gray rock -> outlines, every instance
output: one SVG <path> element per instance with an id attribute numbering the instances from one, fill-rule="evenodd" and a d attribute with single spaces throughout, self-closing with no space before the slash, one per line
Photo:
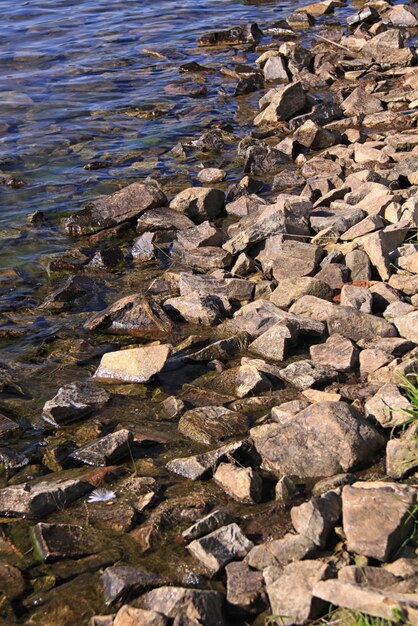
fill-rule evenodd
<path id="1" fill-rule="evenodd" d="M 394 323 L 398 331 L 400 336 L 405 338 L 415 343 L 418 343 L 418 311 L 413 311 L 399 317 L 395 318 Z"/>
<path id="2" fill-rule="evenodd" d="M 339 334 L 354 341 L 362 339 L 372 339 L 376 337 L 391 337 L 396 336 L 396 328 L 385 320 L 370 314 L 359 311 L 353 308 L 340 306 L 333 309 L 327 319 L 328 331 L 330 335 L 335 334 Z"/>
<path id="3" fill-rule="evenodd" d="M 230 410 L 224 407 L 209 406 L 189 410 L 180 419 L 178 427 L 180 433 L 186 437 L 205 445 L 209 445 L 247 432 L 250 426 L 250 422 L 248 417 L 244 415 Z"/>
<path id="4" fill-rule="evenodd" d="M 174 459 L 165 465 L 169 471 L 190 479 L 195 480 L 207 476 L 212 469 L 214 471 L 219 463 L 230 456 L 234 459 L 234 453 L 242 451 L 246 446 L 245 442 L 239 441 L 228 444 L 216 449 L 197 455 Z"/>
<path id="5" fill-rule="evenodd" d="M 401 394 L 397 386 L 391 383 L 387 383 L 380 388 L 365 404 L 365 415 L 374 419 L 385 428 L 391 428 L 403 425 L 410 420 L 411 416 L 409 412 L 412 408 L 406 397 Z"/>
<path id="6" fill-rule="evenodd" d="M 283 58 L 278 56 L 272 56 L 268 58 L 263 67 L 264 78 L 267 82 L 271 81 L 275 81 L 287 83 L 289 82 L 289 78 L 287 73 L 286 66 L 285 62 Z"/>
<path id="7" fill-rule="evenodd" d="M 246 349 L 248 341 L 245 334 L 241 334 L 225 339 L 221 339 L 217 341 L 212 341 L 206 346 L 193 352 L 187 354 L 184 358 L 185 361 L 195 362 L 206 361 L 210 361 L 215 359 L 223 361 L 228 360 L 240 352 Z"/>
<path id="8" fill-rule="evenodd" d="M 345 265 L 338 263 L 330 263 L 324 267 L 317 273 L 315 277 L 325 283 L 329 285 L 333 290 L 337 289 L 341 289 L 343 285 L 349 278 L 349 269 Z"/>
<path id="9" fill-rule="evenodd" d="M 303 146 L 311 149 L 312 150 L 321 150 L 329 147 L 335 144 L 338 138 L 337 134 L 320 126 L 311 120 L 308 120 L 295 131 L 294 136 L 295 140 Z"/>
<path id="10" fill-rule="evenodd" d="M 413 517 L 410 512 L 416 501 L 416 489 L 409 486 L 386 482 L 358 482 L 350 486 L 345 486 L 342 493 L 343 507 L 343 526 L 345 535 L 347 539 L 347 547 L 349 551 L 376 559 L 382 562 L 386 561 L 410 534 L 413 524 Z"/>
<path id="11" fill-rule="evenodd" d="M 336 490 L 348 484 L 353 484 L 356 480 L 356 475 L 348 473 L 344 473 L 342 474 L 338 474 L 330 478 L 326 478 L 315 483 L 312 492 L 313 496 L 318 496 L 322 495 L 331 490 L 336 489 Z"/>
<path id="12" fill-rule="evenodd" d="M 399 439 L 392 439 L 387 443 L 386 452 L 386 472 L 391 478 L 400 479 L 407 475 L 410 472 L 418 467 L 418 440 L 416 427 L 413 424 L 407 431 L 403 433 Z"/>
<path id="13" fill-rule="evenodd" d="M 140 233 L 162 231 L 181 231 L 193 227 L 194 223 L 186 216 L 172 209 L 164 207 L 159 208 L 154 208 L 143 213 L 139 218 L 137 222 L 137 232 Z"/>
<path id="14" fill-rule="evenodd" d="M 210 513 L 182 532 L 182 536 L 185 541 L 190 541 L 201 538 L 203 536 L 209 533 L 233 522 L 233 519 L 229 511 L 225 509 L 219 509 Z"/>
<path id="15" fill-rule="evenodd" d="M 341 516 L 342 510 L 342 504 L 341 497 L 334 491 L 330 491 L 319 497 L 313 498 L 309 501 L 291 509 L 291 518 L 293 526 L 298 533 L 311 539 L 318 548 L 323 549 L 330 533 L 333 529 Z"/>
<path id="16" fill-rule="evenodd" d="M 332 334 L 324 344 L 318 344 L 310 346 L 310 355 L 314 364 L 321 365 L 332 368 L 338 371 L 350 371 L 357 368 L 359 351 L 357 347 L 349 339 L 337 334 Z"/>
<path id="17" fill-rule="evenodd" d="M 217 573 L 230 562 L 234 560 L 243 559 L 253 546 L 252 542 L 248 540 L 236 523 L 232 523 L 217 530 L 199 539 L 193 541 L 186 547 L 195 558 L 199 560 L 212 575 Z"/>
<path id="18" fill-rule="evenodd" d="M 245 562 L 233 562 L 225 567 L 227 579 L 227 596 L 228 608 L 235 614 L 249 614 L 259 614 L 266 606 L 266 601 L 263 582 L 263 577 L 261 572 L 253 572 Z"/>
<path id="19" fill-rule="evenodd" d="M 291 502 L 299 493 L 297 488 L 293 481 L 287 476 L 283 476 L 276 484 L 275 489 L 275 500 L 283 504 L 287 504 Z"/>
<path id="20" fill-rule="evenodd" d="M 129 605 L 124 605 L 119 609 L 112 622 L 109 626 L 168 626 L 168 620 L 165 616 L 158 612 L 134 607 Z"/>
<path id="21" fill-rule="evenodd" d="M 333 289 L 327 283 L 312 277 L 305 276 L 294 278 L 285 278 L 279 281 L 278 286 L 272 294 L 269 300 L 281 308 L 289 308 L 296 300 L 305 295 L 311 295 L 326 300 L 331 300 L 333 295 Z"/>
<path id="22" fill-rule="evenodd" d="M 306 98 L 301 82 L 295 82 L 280 88 L 270 90 L 259 103 L 262 108 L 266 103 L 266 108 L 253 120 L 256 126 L 266 123 L 276 122 L 289 119 L 301 110 L 305 106 Z"/>
<path id="23" fill-rule="evenodd" d="M 171 259 L 175 260 L 184 265 L 194 270 L 209 271 L 216 269 L 226 269 L 232 266 L 233 260 L 232 255 L 221 248 L 212 246 L 202 247 L 191 249 L 183 248 L 174 242 L 170 248 L 170 255 Z"/>
<path id="24" fill-rule="evenodd" d="M 367 420 L 360 416 L 354 408 L 342 402 L 334 402 L 324 401 L 310 406 L 293 417 L 293 419 L 283 424 L 267 424 L 253 428 L 250 433 L 256 448 L 263 460 L 263 467 L 279 477 L 286 475 L 298 482 L 304 483 L 307 479 L 329 477 L 342 472 L 346 472 L 367 462 L 371 462 L 374 455 L 383 447 L 385 440 Z"/>
<path id="25" fill-rule="evenodd" d="M 280 423 L 284 423 L 287 421 L 291 420 L 292 417 L 309 406 L 309 402 L 302 400 L 293 400 L 272 408 L 270 416 L 273 421 Z"/>
<path id="26" fill-rule="evenodd" d="M 184 402 L 179 398 L 175 396 L 170 396 L 161 403 L 161 414 L 164 418 L 169 419 L 175 419 L 183 414 L 186 409 Z"/>
<path id="27" fill-rule="evenodd" d="M 300 535 L 295 535 L 288 533 L 282 538 L 277 540 L 273 540 L 254 546 L 250 551 L 245 559 L 251 567 L 261 571 L 271 566 L 282 567 L 290 563 L 314 556 L 316 551 L 315 544 L 308 537 Z"/>
<path id="28" fill-rule="evenodd" d="M 252 299 L 254 288 L 254 284 L 246 280 L 235 278 L 217 279 L 203 276 L 181 273 L 179 282 L 180 294 L 182 296 L 188 295 L 193 292 L 197 292 L 200 296 L 207 295 L 211 295 L 224 296 L 231 300 L 244 301 L 248 301 Z"/>
<path id="29" fill-rule="evenodd" d="M 360 280 L 369 281 L 371 278 L 371 272 L 370 261 L 366 253 L 362 250 L 354 250 L 345 255 L 345 265 L 349 268 L 351 275 L 351 281 L 355 282 Z"/>
<path id="30" fill-rule="evenodd" d="M 224 170 L 217 168 L 204 168 L 198 172 L 197 178 L 201 182 L 205 184 L 214 184 L 220 182 L 224 180 L 226 176 L 226 172 Z"/>
<path id="31" fill-rule="evenodd" d="M 298 328 L 297 324 L 288 319 L 280 322 L 272 326 L 266 331 L 254 340 L 248 347 L 249 351 L 268 359 L 276 361 L 283 361 L 287 355 L 289 347 L 296 342 L 298 335 Z"/>
<path id="32" fill-rule="evenodd" d="M 293 278 L 312 275 L 315 273 L 323 254 L 322 248 L 314 244 L 304 243 L 299 241 L 287 240 L 283 242 L 281 249 L 278 252 L 276 259 L 273 265 L 273 276 L 278 280 L 286 278 Z"/>
<path id="33" fill-rule="evenodd" d="M 133 435 L 129 430 L 121 429 L 97 439 L 77 450 L 70 455 L 73 460 L 89 465 L 96 465 L 100 466 L 111 465 L 115 462 L 128 455 L 133 445 Z"/>
<path id="34" fill-rule="evenodd" d="M 225 202 L 225 195 L 223 191 L 214 188 L 198 187 L 191 187 L 177 194 L 170 204 L 170 208 L 183 213 L 192 219 L 202 221 L 215 218 L 220 214 L 223 209 Z"/>
<path id="35" fill-rule="evenodd" d="M 263 484 L 262 480 L 258 473 L 251 468 L 240 467 L 229 463 L 221 463 L 218 467 L 213 477 L 216 483 L 231 497 L 239 502 L 249 504 L 253 504 L 261 501 Z"/>
<path id="36" fill-rule="evenodd" d="M 244 363 L 239 367 L 235 383 L 235 395 L 239 398 L 243 398 L 247 396 L 268 391 L 272 389 L 272 384 L 268 377 L 256 367 L 248 363 Z"/>
<path id="37" fill-rule="evenodd" d="M 81 275 L 75 275 L 68 278 L 49 294 L 39 308 L 48 310 L 57 313 L 77 309 L 93 311 L 102 307 L 103 303 L 99 297 L 96 285 L 92 279 L 87 276 Z"/>
<path id="38" fill-rule="evenodd" d="M 165 194 L 160 190 L 156 183 L 132 183 L 132 184 L 110 195 L 104 196 L 86 204 L 85 208 L 69 217 L 65 222 L 65 226 L 68 233 L 75 237 L 94 233 L 101 230 L 113 227 L 124 222 L 135 220 L 139 215 L 147 210 L 165 205 L 167 201 Z"/>
<path id="39" fill-rule="evenodd" d="M 159 576 L 142 569 L 128 566 L 115 566 L 106 568 L 103 572 L 102 577 L 103 593 L 107 603 L 113 603 L 125 598 L 125 600 L 141 594 L 148 590 L 163 584 L 163 579 Z"/>
<path id="40" fill-rule="evenodd" d="M 177 242 L 183 247 L 187 249 L 192 249 L 205 246 L 217 246 L 221 244 L 222 236 L 220 232 L 212 226 L 207 220 L 198 225 L 181 231 L 177 235 Z"/>
<path id="41" fill-rule="evenodd" d="M 108 393 L 93 383 L 89 381 L 85 382 L 71 383 L 60 388 L 55 396 L 50 400 L 45 403 L 41 414 L 46 418 L 54 421 L 59 424 L 78 419 L 87 415 L 93 411 L 101 408 L 106 404 L 110 397 Z"/>
<path id="42" fill-rule="evenodd" d="M 300 360 L 292 363 L 280 371 L 280 378 L 291 385 L 301 390 L 307 389 L 315 384 L 319 385 L 331 382 L 337 378 L 337 371 L 330 367 L 314 364 L 308 360 Z"/>
<path id="43" fill-rule="evenodd" d="M 349 306 L 365 313 L 372 313 L 373 295 L 367 288 L 351 285 L 344 285 L 341 291 L 341 306 Z"/>
<path id="44" fill-rule="evenodd" d="M 47 562 L 66 558 L 77 558 L 91 554 L 99 550 L 98 544 L 90 532 L 80 526 L 72 524 L 52 524 L 40 522 L 31 528 L 31 536 L 35 557 Z"/>
<path id="45" fill-rule="evenodd" d="M 141 601 L 141 605 L 145 608 L 162 613 L 169 618 L 174 619 L 179 624 L 187 624 L 189 619 L 202 626 L 222 626 L 225 624 L 222 613 L 222 602 L 223 598 L 221 593 L 214 591 L 209 591 L 178 587 L 163 586 L 157 589 L 150 591 L 142 596 Z"/>
<path id="46" fill-rule="evenodd" d="M 204 295 L 202 296 L 197 293 L 191 293 L 187 295 L 168 299 L 164 303 L 163 307 L 166 312 L 171 315 L 177 315 L 188 322 L 195 324 L 201 324 L 205 326 L 213 326 L 218 324 L 226 314 L 228 306 L 227 302 L 224 297 L 219 297 L 215 295 Z"/>
<path id="47" fill-rule="evenodd" d="M 143 263 L 150 260 L 154 259 L 155 255 L 155 249 L 153 243 L 155 236 L 155 232 L 143 232 L 139 237 L 135 239 L 132 247 L 129 253 L 129 258 L 133 260 L 138 263 Z"/>

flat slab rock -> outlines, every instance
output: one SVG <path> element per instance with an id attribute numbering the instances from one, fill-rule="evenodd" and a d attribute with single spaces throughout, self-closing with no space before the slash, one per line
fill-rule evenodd
<path id="1" fill-rule="evenodd" d="M 187 437 L 205 445 L 209 445 L 238 435 L 247 433 L 250 427 L 250 421 L 248 417 L 243 414 L 232 411 L 224 407 L 212 407 L 208 406 L 189 410 L 180 419 L 178 427 L 180 433 Z"/>
<path id="2" fill-rule="evenodd" d="M 280 477 L 286 475 L 296 481 L 303 482 L 308 479 L 329 477 L 352 469 L 362 464 L 372 462 L 373 456 L 384 446 L 385 441 L 375 428 L 352 407 L 342 402 L 333 402 L 325 401 L 317 403 L 298 413 L 284 423 L 267 424 L 253 428 L 250 433 L 256 448 L 263 460 L 263 467 Z"/>
<path id="3" fill-rule="evenodd" d="M 128 455 L 131 448 L 132 448 L 134 439 L 132 433 L 126 429 L 122 429 L 96 439 L 85 446 L 77 450 L 70 455 L 73 460 L 89 465 L 96 465 L 100 466 L 111 465 L 115 462 Z"/>
<path id="4" fill-rule="evenodd" d="M 233 519 L 230 512 L 225 509 L 217 509 L 219 510 L 213 511 L 203 518 L 199 520 L 194 524 L 183 532 L 182 536 L 185 541 L 192 541 L 210 533 L 211 532 L 229 524 L 233 522 Z"/>
<path id="5" fill-rule="evenodd" d="M 197 559 L 198 559 L 211 574 L 215 574 L 231 561 L 244 558 L 249 551 L 253 547 L 253 543 L 245 536 L 240 528 L 235 522 L 210 533 L 202 538 L 192 541 L 187 547 L 188 551 Z"/>
<path id="6" fill-rule="evenodd" d="M 85 416 L 95 410 L 102 408 L 107 402 L 110 396 L 106 391 L 94 383 L 87 381 L 85 382 L 71 383 L 60 388 L 55 396 L 50 400 L 46 402 L 42 411 L 43 417 L 54 421 L 58 424 L 68 422 Z"/>
<path id="7" fill-rule="evenodd" d="M 179 587 L 172 587 L 164 586 L 151 591 L 143 595 L 140 600 L 141 606 L 147 609 L 159 612 L 172 619 L 176 619 L 177 623 L 185 623 L 189 620 L 193 623 L 201 624 L 201 626 L 224 626 L 225 623 L 222 612 L 223 597 L 221 593 L 216 591 L 208 591 Z"/>
<path id="8" fill-rule="evenodd" d="M 78 558 L 98 551 L 98 543 L 94 540 L 91 532 L 77 525 L 71 524 L 52 524 L 39 522 L 31 530 L 31 536 L 34 549 L 34 554 L 36 558 L 46 561 L 51 561 L 66 558 Z"/>
<path id="9" fill-rule="evenodd" d="M 171 351 L 171 346 L 167 345 L 152 345 L 105 353 L 94 375 L 95 379 L 108 382 L 145 383 L 162 370 Z"/>

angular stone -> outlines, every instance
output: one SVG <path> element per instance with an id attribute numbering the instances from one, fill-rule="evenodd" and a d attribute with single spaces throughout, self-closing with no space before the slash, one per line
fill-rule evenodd
<path id="1" fill-rule="evenodd" d="M 345 307 L 342 306 L 333 308 L 327 320 L 328 331 L 330 335 L 335 334 L 339 334 L 354 341 L 362 339 L 373 339 L 377 337 L 391 337 L 396 336 L 396 330 L 393 325 L 389 323 L 385 320 L 370 314 L 359 311 L 351 307 Z"/>
<path id="2" fill-rule="evenodd" d="M 218 467 L 213 477 L 216 483 L 231 497 L 239 502 L 251 504 L 261 501 L 263 484 L 262 480 L 258 473 L 251 468 L 239 467 L 229 463 L 221 463 Z"/>
<path id="3" fill-rule="evenodd" d="M 132 183 L 132 184 L 110 195 L 103 196 L 86 204 L 85 208 L 69 217 L 66 221 L 65 226 L 68 233 L 75 237 L 94 233 L 101 230 L 113 227 L 127 221 L 133 221 L 142 213 L 149 209 L 165 205 L 167 201 L 165 194 L 154 184 Z"/>
<path id="4" fill-rule="evenodd" d="M 403 27 L 414 27 L 418 26 L 418 13 L 415 7 L 408 6 L 407 4 L 402 4 L 392 8 L 389 12 L 388 16 L 390 21 L 394 26 Z"/>
<path id="5" fill-rule="evenodd" d="M 263 99 L 263 103 L 268 102 L 267 107 L 253 120 L 256 126 L 265 123 L 276 122 L 289 119 L 301 110 L 305 106 L 306 98 L 301 82 L 295 82 L 280 88 L 270 90 Z"/>
<path id="6" fill-rule="evenodd" d="M 275 490 L 275 500 L 280 503 L 287 504 L 291 502 L 298 494 L 298 490 L 296 486 L 292 480 L 288 476 L 284 476 L 276 483 Z"/>
<path id="7" fill-rule="evenodd" d="M 383 69 L 387 69 L 394 66 L 407 66 L 413 61 L 413 55 L 410 49 L 404 47 L 403 37 L 399 29 L 391 28 L 373 37 L 367 41 L 363 47 L 363 53 L 371 57 L 380 64 Z"/>
<path id="8" fill-rule="evenodd" d="M 253 546 L 252 542 L 248 540 L 236 523 L 232 523 L 217 530 L 199 539 L 193 541 L 186 547 L 195 558 L 199 560 L 212 575 L 215 574 L 231 561 L 244 558 Z"/>
<path id="9" fill-rule="evenodd" d="M 239 398 L 243 398 L 251 394 L 252 395 L 268 391 L 272 389 L 272 384 L 268 378 L 254 366 L 250 364 L 245 363 L 239 367 L 235 384 L 235 395 Z"/>
<path id="10" fill-rule="evenodd" d="M 373 348 L 369 349 L 361 350 L 359 358 L 360 371 L 361 377 L 365 377 L 369 376 L 382 367 L 386 365 L 392 361 L 392 355 L 384 350 L 377 348 Z"/>
<path id="11" fill-rule="evenodd" d="M 401 479 L 410 472 L 418 467 L 418 440 L 416 428 L 413 424 L 407 431 L 403 433 L 399 439 L 392 439 L 387 443 L 386 452 L 386 473 L 392 478 L 397 479 Z"/>
<path id="12" fill-rule="evenodd" d="M 298 533 L 309 538 L 318 548 L 323 549 L 330 533 L 333 529 L 341 516 L 342 510 L 342 504 L 341 497 L 334 491 L 329 491 L 323 495 L 302 504 L 291 509 L 291 518 L 293 526 Z"/>
<path id="13" fill-rule="evenodd" d="M 31 530 L 31 537 L 33 545 L 35 558 L 39 560 L 50 561 L 66 558 L 78 558 L 98 551 L 98 544 L 93 538 L 90 532 L 78 525 L 60 524 L 51 524 L 39 522 Z"/>
<path id="14" fill-rule="evenodd" d="M 288 278 L 280 279 L 278 286 L 272 294 L 269 300 L 281 308 L 289 308 L 296 300 L 305 295 L 311 295 L 326 300 L 331 300 L 333 296 L 333 289 L 326 283 L 318 279 L 305 276 L 306 277 Z"/>
<path id="15" fill-rule="evenodd" d="M 294 137 L 296 141 L 303 146 L 312 150 L 319 150 L 327 148 L 333 145 L 337 142 L 337 136 L 335 133 L 320 126 L 311 120 L 308 120 L 300 126 L 295 132 Z"/>
<path id="16" fill-rule="evenodd" d="M 319 280 L 328 284 L 331 289 L 340 289 L 343 285 L 349 278 L 349 269 L 345 265 L 338 263 L 329 263 L 320 270 L 315 276 Z"/>
<path id="17" fill-rule="evenodd" d="M 113 620 L 112 626 L 168 626 L 168 619 L 162 614 L 154 611 L 138 608 L 128 605 L 124 605 L 118 611 Z"/>
<path id="18" fill-rule="evenodd" d="M 211 295 L 224 296 L 232 300 L 243 301 L 252 299 L 254 288 L 254 284 L 246 280 L 235 278 L 217 279 L 203 276 L 181 273 L 179 283 L 180 291 L 180 295 L 184 296 L 196 291 L 200 295 Z"/>
<path id="19" fill-rule="evenodd" d="M 156 374 L 162 370 L 170 352 L 170 346 L 166 345 L 150 345 L 103 354 L 100 364 L 93 377 L 108 382 L 146 383 Z"/>
<path id="20" fill-rule="evenodd" d="M 172 329 L 172 325 L 170 320 L 158 304 L 151 299 L 136 295 L 131 295 L 118 300 L 108 307 L 94 316 L 85 323 L 84 327 L 90 331 L 98 331 L 103 333 L 116 334 L 125 334 L 151 340 L 163 339 Z"/>
<path id="21" fill-rule="evenodd" d="M 415 343 L 418 343 L 418 311 L 413 311 L 401 316 L 394 319 L 394 324 L 398 331 L 400 336 L 405 338 Z"/>
<path id="22" fill-rule="evenodd" d="M 224 170 L 217 168 L 205 168 L 200 170 L 197 176 L 199 181 L 205 184 L 214 184 L 220 182 L 224 180 L 226 176 L 226 172 Z"/>
<path id="23" fill-rule="evenodd" d="M 230 513 L 225 509 L 219 509 L 212 512 L 203 518 L 199 520 L 189 528 L 182 532 L 182 536 L 185 541 L 190 541 L 201 538 L 203 536 L 209 533 L 233 522 L 233 519 Z"/>
<path id="24" fill-rule="evenodd" d="M 237 335 L 226 339 L 222 339 L 218 341 L 212 341 L 206 346 L 191 353 L 189 353 L 184 358 L 185 361 L 194 362 L 217 360 L 228 360 L 233 357 L 237 353 L 246 349 L 247 345 L 247 337 L 244 335 Z"/>
<path id="25" fill-rule="evenodd" d="M 416 500 L 416 490 L 408 486 L 385 482 L 358 482 L 350 486 L 345 486 L 342 493 L 343 505 L 343 526 L 345 535 L 347 539 L 347 547 L 349 551 L 376 559 L 384 563 L 410 534 L 413 524 L 413 516 L 411 512 Z"/>
<path id="26" fill-rule="evenodd" d="M 260 570 L 264 570 L 268 567 L 273 566 L 282 567 L 290 563 L 314 556 L 316 551 L 315 545 L 308 537 L 300 535 L 296 535 L 288 533 L 282 538 L 277 540 L 273 540 L 254 546 L 248 554 L 245 560 L 251 567 Z"/>
<path id="27" fill-rule="evenodd" d="M 250 23 L 232 28 L 228 30 L 209 32 L 211 33 L 205 33 L 198 41 L 199 46 L 231 45 L 258 43 L 262 36 L 262 32 L 256 23 Z"/>
<path id="28" fill-rule="evenodd" d="M 87 381 L 85 382 L 71 383 L 60 388 L 55 396 L 50 400 L 45 403 L 42 412 L 43 416 L 54 421 L 59 424 L 71 421 L 85 416 L 93 411 L 101 408 L 106 404 L 110 397 L 108 393 L 93 383 Z"/>
<path id="29" fill-rule="evenodd" d="M 385 441 L 375 428 L 352 407 L 342 402 L 319 402 L 298 413 L 291 420 L 281 424 L 276 423 L 257 426 L 250 431 L 256 448 L 263 460 L 263 467 L 279 477 L 286 475 L 296 482 L 303 482 L 307 479 L 329 477 L 352 469 L 372 460 L 374 455 L 383 447 Z"/>
<path id="30" fill-rule="evenodd" d="M 310 360 L 299 360 L 301 361 L 296 361 L 280 371 L 279 375 L 281 379 L 293 386 L 301 390 L 307 389 L 308 388 L 315 384 L 325 384 L 331 382 L 337 378 L 337 372 L 330 367 L 319 365 L 314 365 Z"/>
<path id="31" fill-rule="evenodd" d="M 362 250 L 358 249 L 348 253 L 345 257 L 345 265 L 349 268 L 351 276 L 350 277 L 353 282 L 362 280 L 369 281 L 371 278 L 371 272 L 370 261 L 368 255 Z M 315 293 L 310 295 L 316 295 Z"/>
<path id="32" fill-rule="evenodd" d="M 204 295 L 202 296 L 197 293 L 191 293 L 185 296 L 170 298 L 165 301 L 163 307 L 166 312 L 172 315 L 176 314 L 188 322 L 195 324 L 201 324 L 205 326 L 213 326 L 218 324 L 225 316 L 227 307 L 225 297 L 219 297 L 215 295 Z"/>
<path id="33" fill-rule="evenodd" d="M 232 613 L 237 614 L 243 614 L 253 613 L 257 614 L 266 607 L 266 601 L 263 582 L 263 577 L 261 572 L 255 572 L 251 570 L 245 562 L 233 562 L 225 567 L 227 579 L 227 598 L 228 606 Z"/>
<path id="34" fill-rule="evenodd" d="M 287 355 L 288 350 L 291 344 L 296 342 L 298 335 L 298 326 L 289 319 L 278 323 L 272 326 L 251 343 L 248 347 L 249 351 L 268 359 L 276 361 L 283 361 Z"/>
<path id="35" fill-rule="evenodd" d="M 316 245 L 290 240 L 286 240 L 283 244 L 276 257 L 273 267 L 273 276 L 278 280 L 295 277 L 306 276 L 314 274 L 323 254 L 322 248 Z"/>
<path id="36" fill-rule="evenodd" d="M 224 407 L 211 406 L 198 408 L 187 411 L 180 419 L 178 427 L 180 433 L 186 437 L 205 445 L 209 445 L 237 435 L 244 434 L 248 431 L 250 424 L 249 418 L 244 415 L 230 410 Z"/>
<path id="37" fill-rule="evenodd" d="M 329 564 L 314 560 L 308 560 L 287 564 L 282 572 L 278 572 L 271 582 L 266 580 L 266 589 L 273 615 L 281 615 L 281 620 L 284 626 L 299 624 L 304 624 L 321 616 L 326 606 L 323 602 L 313 595 L 313 589 L 316 583 L 332 576 L 332 569 Z"/>
<path id="38" fill-rule="evenodd" d="M 171 230 L 180 231 L 193 227 L 194 223 L 186 216 L 169 208 L 163 207 L 161 208 L 154 208 L 143 213 L 139 218 L 137 222 L 137 232 L 140 233 Z"/>
<path id="39" fill-rule="evenodd" d="M 233 256 L 221 248 L 212 246 L 202 247 L 194 249 L 185 249 L 179 246 L 177 243 L 173 243 L 170 249 L 170 255 L 172 259 L 194 270 L 209 271 L 216 269 L 225 269 L 230 268 L 233 262 Z"/>
<path id="40" fill-rule="evenodd" d="M 348 339 L 337 334 L 332 334 L 324 344 L 317 344 L 310 347 L 310 354 L 311 358 L 314 363 L 330 367 L 338 371 L 349 371 L 356 368 L 358 364 L 358 356 L 359 352 L 357 347 Z"/>
<path id="41" fill-rule="evenodd" d="M 233 455 L 241 450 L 246 446 L 242 441 L 227 444 L 219 448 L 198 455 L 174 459 L 165 465 L 169 471 L 193 480 L 205 477 L 211 470 L 215 470 L 219 462 Z"/>
<path id="42" fill-rule="evenodd" d="M 90 483 L 79 479 L 70 479 L 66 480 L 44 481 L 35 484 L 29 483 L 6 487 L 0 490 L 0 513 L 3 516 L 18 517 L 29 517 L 33 518 L 42 517 L 52 512 L 62 508 L 91 491 L 93 487 Z"/>
<path id="43" fill-rule="evenodd" d="M 129 258 L 134 260 L 137 263 L 143 263 L 154 259 L 155 255 L 155 249 L 153 243 L 155 237 L 155 233 L 151 232 L 143 232 L 139 237 L 134 240 L 133 245 L 129 253 Z"/>
<path id="44" fill-rule="evenodd" d="M 189 249 L 206 246 L 216 246 L 220 245 L 222 238 L 221 233 L 212 226 L 207 220 L 198 225 L 184 230 L 183 230 L 177 234 L 177 242 L 183 247 Z"/>
<path id="45" fill-rule="evenodd" d="M 409 412 L 412 408 L 408 400 L 400 392 L 396 384 L 388 383 L 380 388 L 365 404 L 365 408 L 366 416 L 371 417 L 377 421 L 382 426 L 386 428 L 391 428 L 403 425 L 410 420 L 411 416 Z"/>
<path id="46" fill-rule="evenodd" d="M 341 306 L 349 306 L 363 312 L 368 313 L 372 313 L 373 296 L 371 292 L 366 288 L 353 285 L 344 285 L 341 291 Z"/>
<path id="47" fill-rule="evenodd" d="M 175 620 L 176 625 L 193 623 L 203 626 L 223 626 L 225 624 L 222 613 L 222 608 L 223 598 L 221 592 L 192 589 L 188 588 L 164 586 L 146 593 L 141 599 L 141 605 L 148 609 L 163 613 L 167 617 Z"/>
<path id="48" fill-rule="evenodd" d="M 132 434 L 129 430 L 123 429 L 109 434 L 94 440 L 71 454 L 71 458 L 84 464 L 102 466 L 111 465 L 115 462 L 128 455 L 132 448 L 134 439 Z"/>
<path id="49" fill-rule="evenodd" d="M 182 191 L 174 197 L 170 204 L 170 208 L 183 213 L 192 219 L 202 221 L 215 218 L 221 213 L 225 203 L 225 195 L 223 191 L 214 188 L 192 187 Z"/>
<path id="50" fill-rule="evenodd" d="M 347 117 L 363 114 L 364 115 L 376 113 L 382 111 L 383 107 L 381 101 L 375 96 L 366 92 L 364 88 L 358 87 L 342 102 L 341 107 Z"/>
<path id="51" fill-rule="evenodd" d="M 142 569 L 128 566 L 116 566 L 107 568 L 103 571 L 102 578 L 103 590 L 106 603 L 110 604 L 122 600 L 137 596 L 146 591 L 162 584 L 163 580 L 157 575 Z"/>
<path id="52" fill-rule="evenodd" d="M 389 263 L 389 253 L 394 250 L 402 244 L 406 236 L 407 228 L 407 224 L 403 222 L 390 225 L 383 229 L 362 237 L 359 241 L 367 254 L 371 262 L 376 268 L 382 280 L 386 281 L 390 278 L 391 270 Z"/>
<path id="53" fill-rule="evenodd" d="M 15 422 L 4 415 L 0 413 L 0 437 L 10 435 L 19 431 L 21 426 Z"/>

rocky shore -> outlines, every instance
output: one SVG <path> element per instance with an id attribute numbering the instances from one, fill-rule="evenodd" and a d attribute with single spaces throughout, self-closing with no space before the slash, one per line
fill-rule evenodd
<path id="1" fill-rule="evenodd" d="M 0 625 L 55 626 L 193 626 L 339 624 L 418 624 L 417 510 L 418 420 L 418 73 L 414 43 L 418 30 L 418 12 L 412 3 L 393 6 L 382 0 L 352 6 L 348 18 L 337 19 L 340 0 L 324 0 L 297 10 L 262 32 L 256 23 L 201 35 L 197 45 L 210 50 L 234 50 L 233 62 L 219 68 L 192 62 L 178 66 L 183 78 L 168 89 L 169 94 L 203 98 L 214 73 L 221 71 L 229 81 L 224 98 L 236 98 L 245 120 L 216 120 L 198 135 L 172 147 L 179 164 L 178 176 L 165 177 L 157 172 L 92 201 L 66 218 L 64 228 L 80 246 L 49 264 L 50 287 L 35 312 L 54 330 L 32 361 L 0 363 Z M 20 337 L 27 317 L 14 313 L 2 337 Z M 194 184 L 186 184 L 183 160 L 193 172 Z M 42 213 L 30 216 L 31 228 L 43 223 Z M 250 106 L 256 94 L 258 111 Z"/>

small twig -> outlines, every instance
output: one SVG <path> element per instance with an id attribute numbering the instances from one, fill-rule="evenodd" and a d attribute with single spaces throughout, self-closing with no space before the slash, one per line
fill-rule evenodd
<path id="1" fill-rule="evenodd" d="M 328 43 L 338 47 L 344 50 L 349 53 L 353 56 L 355 56 L 355 55 L 354 51 L 344 46 L 325 37 L 321 35 L 317 34 L 314 35 L 314 36 Z"/>

